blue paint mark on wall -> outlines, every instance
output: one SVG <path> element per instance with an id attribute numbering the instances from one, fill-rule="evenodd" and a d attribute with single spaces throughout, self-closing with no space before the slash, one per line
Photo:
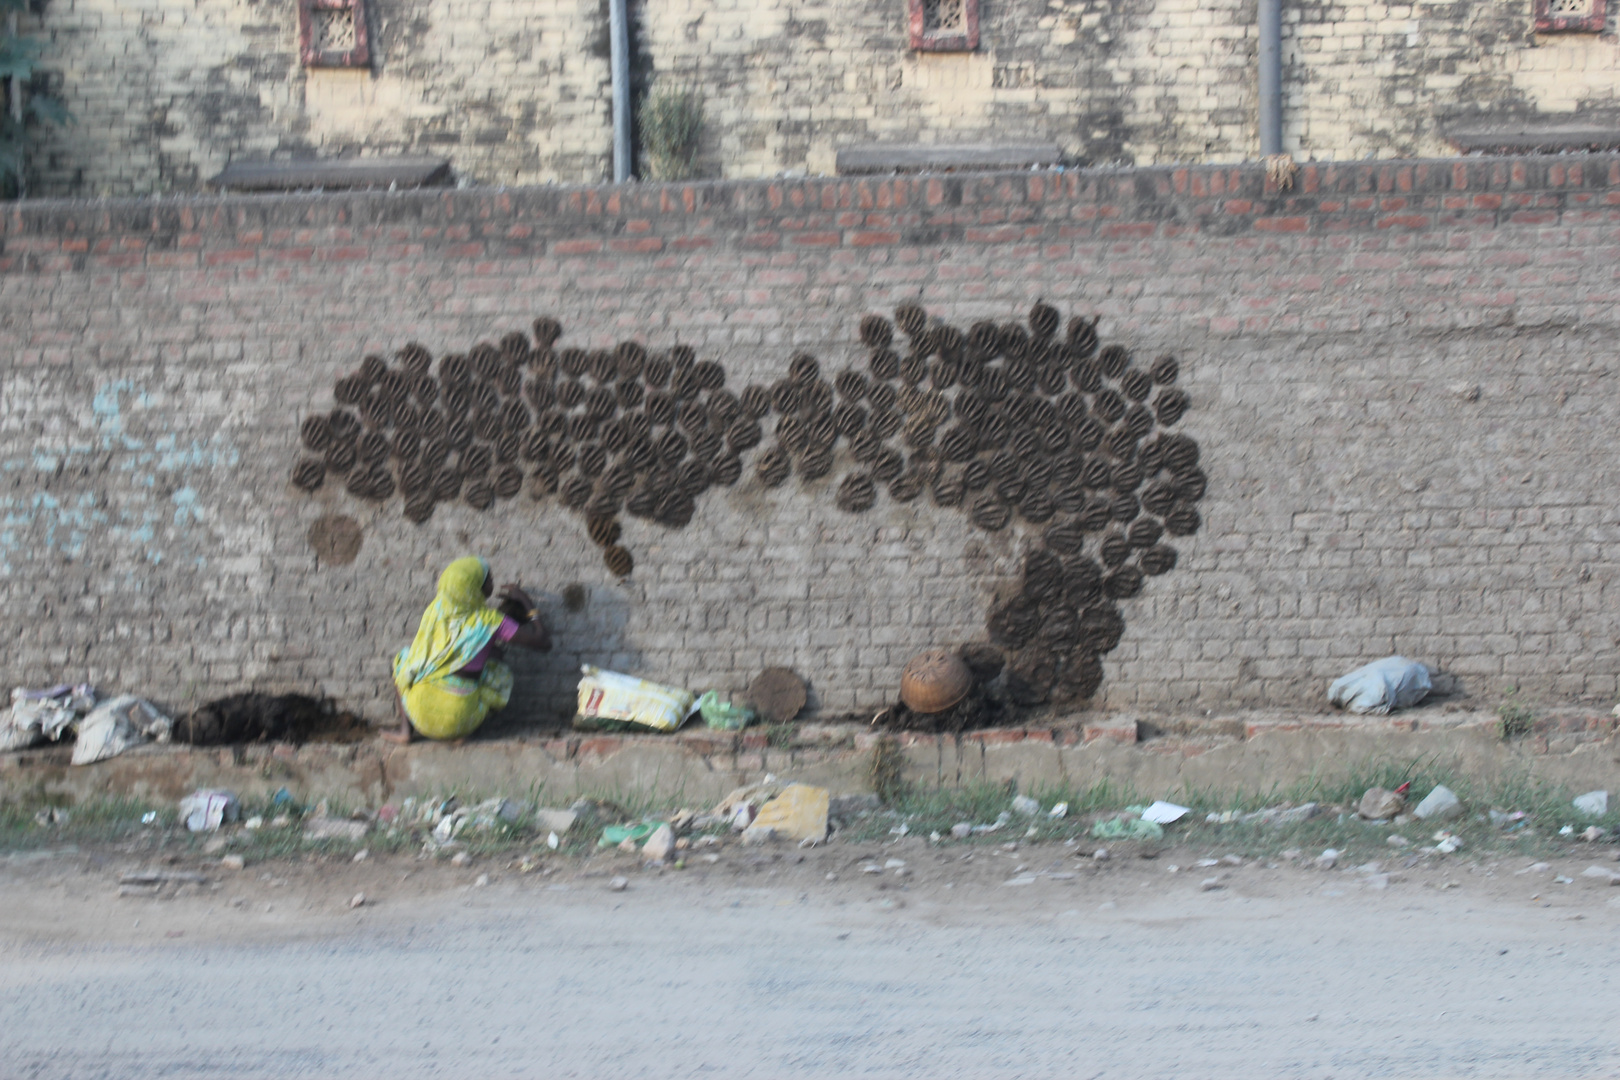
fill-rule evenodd
<path id="1" fill-rule="evenodd" d="M 202 519 L 197 503 L 197 495 L 194 489 L 187 487 L 178 490 L 171 496 L 171 500 L 176 506 L 173 517 L 174 525 L 178 528 L 183 528 L 189 523 L 200 523 Z"/>
<path id="2" fill-rule="evenodd" d="M 127 425 L 130 413 L 145 413 L 146 428 L 173 421 L 159 413 L 153 397 L 129 380 L 115 380 L 98 387 L 90 403 L 93 428 L 88 438 L 70 436 L 64 445 L 30 449 L 0 460 L 0 472 L 34 471 L 56 477 L 82 469 L 85 477 L 93 477 L 104 467 L 122 474 L 116 492 L 86 491 L 0 495 L 0 576 L 12 575 L 14 562 L 34 563 L 50 554 L 76 561 L 95 545 L 136 552 L 154 566 L 163 562 L 169 546 L 190 550 L 211 540 L 206 531 L 207 510 L 195 481 L 208 473 L 238 465 L 242 455 L 230 438 L 216 430 L 206 438 L 165 430 L 144 438 L 131 433 Z M 193 555 L 200 565 L 207 560 L 201 555 Z"/>

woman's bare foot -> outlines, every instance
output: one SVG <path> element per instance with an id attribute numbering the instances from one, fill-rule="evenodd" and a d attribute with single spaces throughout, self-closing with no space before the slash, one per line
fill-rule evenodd
<path id="1" fill-rule="evenodd" d="M 381 738 L 388 742 L 398 745 L 406 745 L 415 740 L 417 734 L 408 719 L 402 719 L 399 727 L 391 730 L 386 730 L 381 733 Z"/>

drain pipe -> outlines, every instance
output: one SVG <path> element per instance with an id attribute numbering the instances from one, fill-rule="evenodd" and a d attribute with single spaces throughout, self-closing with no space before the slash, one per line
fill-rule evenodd
<path id="1" fill-rule="evenodd" d="M 630 81 L 627 0 L 610 0 L 610 58 L 612 102 L 613 148 L 613 179 L 615 183 L 623 183 L 630 179 L 632 166 Z"/>
<path id="2" fill-rule="evenodd" d="M 16 130 L 21 132 L 23 123 L 22 84 L 20 76 L 13 74 L 8 81 L 7 90 L 10 106 L 10 116 Z M 17 179 L 17 201 L 27 198 L 25 164 L 26 160 L 22 140 L 19 140 Z M 17 42 L 19 30 L 18 13 L 14 10 L 7 14 L 6 31 L 12 44 Z"/>
<path id="3" fill-rule="evenodd" d="M 1258 76 L 1258 119 L 1260 152 L 1263 158 L 1282 154 L 1281 17 L 1281 0 L 1258 0 L 1259 65 Z"/>

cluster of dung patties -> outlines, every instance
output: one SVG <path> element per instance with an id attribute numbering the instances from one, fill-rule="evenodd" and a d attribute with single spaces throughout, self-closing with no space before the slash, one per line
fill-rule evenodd
<path id="1" fill-rule="evenodd" d="M 1021 704 L 1090 698 L 1102 680 L 1100 656 L 1117 646 L 1125 625 L 1116 602 L 1139 594 L 1146 578 L 1172 570 L 1178 555 L 1164 538 L 1194 534 L 1202 523 L 1195 506 L 1207 489 L 1196 441 L 1168 431 L 1190 407 L 1174 357 L 1162 356 L 1143 369 L 1120 344 L 1099 348 L 1095 322 L 1073 317 L 1060 337 L 1061 315 L 1054 307 L 1038 302 L 1025 323 L 976 322 L 965 333 L 908 304 L 896 309 L 894 322 L 873 314 L 862 319 L 859 335 L 870 351 L 866 372 L 843 370 L 829 386 L 818 378 L 813 361 L 801 356 L 772 392 L 777 441 L 758 463 L 763 480 L 781 482 L 790 459 L 807 480 L 826 473 L 839 440 L 845 440 L 854 463 L 835 488 L 837 505 L 850 513 L 870 510 L 882 490 L 899 503 L 929 492 L 938 506 L 962 508 L 978 528 L 997 532 L 1017 518 L 1040 530 L 1040 541 L 1026 556 L 1018 590 L 993 606 L 987 621 L 991 642 L 1007 651 L 1005 682 L 1010 698 Z"/>
<path id="2" fill-rule="evenodd" d="M 430 519 L 438 502 L 460 499 L 481 511 L 526 489 L 537 501 L 554 497 L 586 517 L 589 536 L 603 549 L 606 565 L 621 578 L 633 570 L 633 557 L 620 543 L 619 513 L 628 512 L 678 529 L 691 521 L 697 497 L 711 486 L 735 484 L 743 472 L 740 454 L 760 443 L 761 392 L 739 396 L 725 389 L 725 371 L 714 361 L 698 361 L 688 346 L 653 355 L 637 342 L 624 342 L 612 351 L 555 347 L 563 329 L 554 319 L 542 318 L 534 323 L 534 339 L 518 332 L 438 361 L 436 378 L 428 350 L 414 343 L 399 352 L 393 368 L 380 356 L 368 356 L 357 371 L 338 380 L 333 392 L 339 407 L 304 420 L 300 438 L 311 455 L 294 466 L 293 483 L 311 492 L 332 476 L 342 476 L 351 495 L 380 502 L 402 494 L 406 516 L 418 524 Z"/>
<path id="3" fill-rule="evenodd" d="M 619 542 L 621 512 L 683 528 L 708 487 L 736 485 L 749 463 L 762 486 L 819 481 L 843 466 L 833 497 L 840 510 L 857 514 L 873 509 L 881 493 L 902 504 L 928 493 L 937 506 L 962 509 L 981 530 L 1000 531 L 1016 517 L 1042 531 L 1025 561 L 1019 589 L 993 606 L 987 621 L 991 642 L 1007 651 L 1006 684 L 1015 702 L 1089 699 L 1102 681 L 1100 656 L 1117 646 L 1125 624 L 1115 602 L 1139 594 L 1146 578 L 1172 570 L 1178 554 L 1163 539 L 1195 533 L 1206 482 L 1192 438 L 1166 432 L 1189 408 L 1172 356 L 1140 368 L 1120 344 L 1099 348 L 1095 319 L 1062 321 L 1057 309 L 1038 302 L 1025 323 L 976 322 L 964 333 L 909 303 L 896 309 L 894 321 L 867 314 L 858 330 L 870 353 L 865 372 L 848 367 L 827 380 L 814 356 L 797 353 L 780 381 L 730 391 L 723 366 L 682 345 L 658 354 L 631 340 L 610 351 L 557 347 L 563 328 L 554 318 L 536 319 L 533 339 L 518 332 L 438 361 L 418 343 L 399 351 L 394 367 L 375 355 L 335 384 L 336 409 L 306 418 L 300 434 L 308 455 L 293 468 L 293 483 L 309 492 L 340 475 L 351 495 L 376 501 L 403 495 L 406 517 L 423 523 L 438 502 L 459 499 L 482 511 L 525 490 L 536 499 L 556 498 L 586 517 L 588 532 L 616 576 L 631 573 L 633 557 Z"/>

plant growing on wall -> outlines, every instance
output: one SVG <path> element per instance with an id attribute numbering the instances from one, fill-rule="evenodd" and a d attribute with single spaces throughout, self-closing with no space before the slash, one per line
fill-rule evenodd
<path id="1" fill-rule="evenodd" d="M 643 98 L 638 118 L 648 179 L 672 181 L 688 179 L 695 175 L 694 162 L 704 121 L 702 97 L 695 90 L 653 90 Z"/>
<path id="2" fill-rule="evenodd" d="M 45 41 L 18 33 L 19 16 L 27 9 L 29 0 L 0 0 L 0 13 L 4 13 L 4 32 L 0 36 L 0 86 L 4 93 L 4 109 L 0 116 L 0 189 L 6 197 L 21 198 L 26 194 L 26 149 L 29 136 L 42 125 L 71 123 L 71 116 L 63 105 L 44 91 L 38 64 L 44 50 Z"/>

